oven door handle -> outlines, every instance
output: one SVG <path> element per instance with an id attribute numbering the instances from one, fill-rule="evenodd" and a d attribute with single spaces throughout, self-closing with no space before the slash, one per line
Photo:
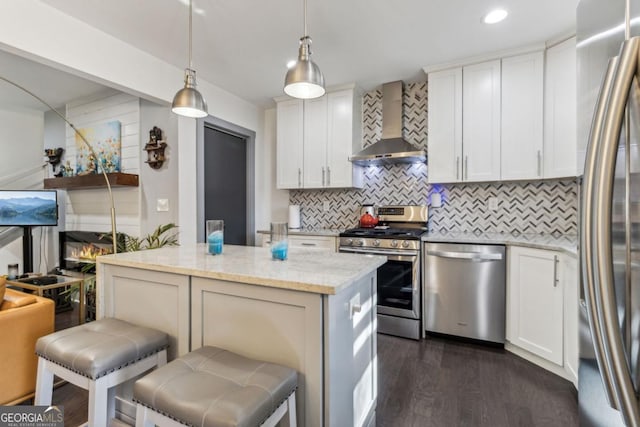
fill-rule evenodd
<path id="1" fill-rule="evenodd" d="M 356 248 L 340 247 L 339 250 L 341 252 L 346 252 L 366 254 L 371 254 L 389 256 L 397 255 L 400 256 L 418 256 L 418 251 L 391 251 L 371 249 L 361 248 Z"/>
<path id="2" fill-rule="evenodd" d="M 483 253 L 475 252 L 460 252 L 438 251 L 428 250 L 427 253 L 428 256 L 434 256 L 444 258 L 461 259 L 465 259 L 475 261 L 497 261 L 503 259 L 503 255 L 498 253 L 492 254 Z"/>

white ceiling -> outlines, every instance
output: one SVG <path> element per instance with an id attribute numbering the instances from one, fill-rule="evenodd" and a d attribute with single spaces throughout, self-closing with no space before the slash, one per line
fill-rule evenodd
<path id="1" fill-rule="evenodd" d="M 579 0 L 308 0 L 308 28 L 313 41 L 313 58 L 323 72 L 328 86 L 354 82 L 367 91 L 386 81 L 400 80 L 411 81 L 424 78 L 422 67 L 487 53 L 529 45 L 571 33 L 575 28 L 575 10 Z M 269 105 L 272 97 L 281 96 L 287 61 L 296 58 L 299 38 L 302 34 L 302 0 L 194 0 L 193 37 L 193 63 L 198 76 L 258 105 Z M 188 26 L 187 0 L 42 0 L 47 4 L 181 68 L 187 66 Z M 491 26 L 481 23 L 481 17 L 496 5 L 505 8 L 511 13 L 505 22 Z M 181 85 L 182 81 L 176 81 L 176 91 Z"/>

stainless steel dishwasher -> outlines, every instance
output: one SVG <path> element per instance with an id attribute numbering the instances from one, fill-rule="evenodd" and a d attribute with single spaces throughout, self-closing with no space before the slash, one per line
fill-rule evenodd
<path id="1" fill-rule="evenodd" d="M 505 247 L 498 245 L 482 245 L 439 243 L 425 243 L 424 258 L 424 315 L 426 331 L 434 332 L 492 342 L 505 343 L 505 299 L 506 277 Z"/>

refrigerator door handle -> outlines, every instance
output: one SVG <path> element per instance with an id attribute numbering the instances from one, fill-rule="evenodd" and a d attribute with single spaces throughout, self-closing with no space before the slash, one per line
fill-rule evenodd
<path id="1" fill-rule="evenodd" d="M 581 265 L 583 280 L 583 287 L 589 324 L 597 362 L 602 379 L 607 400 L 613 408 L 618 409 L 611 378 L 612 370 L 605 353 L 600 312 L 595 282 L 595 273 L 593 265 L 594 254 L 593 231 L 595 224 L 593 218 L 593 201 L 596 164 L 599 160 L 600 142 L 600 137 L 602 130 L 604 112 L 605 113 L 614 73 L 618 62 L 618 57 L 610 59 L 598 96 L 591 126 L 584 170 L 582 203 L 583 202 L 581 226 Z"/>
<path id="2" fill-rule="evenodd" d="M 640 427 L 640 411 L 618 321 L 617 305 L 614 284 L 611 225 L 612 213 L 612 199 L 616 156 L 629 92 L 638 69 L 638 54 L 640 47 L 640 37 L 634 37 L 623 43 L 619 61 L 615 71 L 607 108 L 603 117 L 603 126 L 601 136 L 600 160 L 596 169 L 594 203 L 593 207 L 594 235 L 593 244 L 595 249 L 593 262 L 595 267 L 596 301 L 600 303 L 598 309 L 601 314 L 601 319 L 604 335 L 603 344 L 611 371 L 613 388 L 619 408 L 627 426 Z"/>

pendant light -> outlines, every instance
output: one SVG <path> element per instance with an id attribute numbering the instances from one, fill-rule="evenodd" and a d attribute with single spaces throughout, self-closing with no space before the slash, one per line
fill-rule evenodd
<path id="1" fill-rule="evenodd" d="M 312 41 L 307 32 L 307 1 L 304 0 L 304 34 L 300 41 L 299 53 L 298 58 L 294 65 L 290 67 L 286 74 L 285 81 L 284 92 L 290 96 L 295 98 L 306 99 L 316 98 L 324 95 L 325 91 L 324 77 L 318 66 L 311 60 L 311 45 Z"/>
<path id="2" fill-rule="evenodd" d="M 172 105 L 172 111 L 177 114 L 188 117 L 199 118 L 208 116 L 207 103 L 201 94 L 196 88 L 196 72 L 192 68 L 192 0 L 189 0 L 189 66 L 185 69 L 184 88 L 180 89 L 174 97 Z"/>

